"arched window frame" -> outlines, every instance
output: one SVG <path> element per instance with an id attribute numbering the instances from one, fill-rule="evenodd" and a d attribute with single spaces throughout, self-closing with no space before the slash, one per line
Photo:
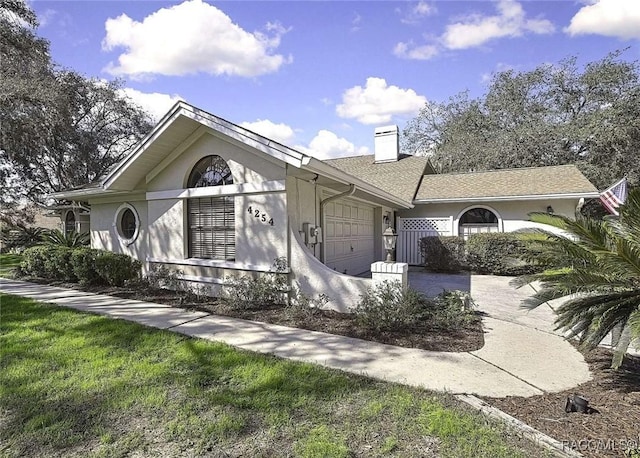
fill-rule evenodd
<path id="1" fill-rule="evenodd" d="M 194 258 L 227 261 L 235 261 L 235 196 L 215 195 L 217 196 L 195 197 L 187 199 L 187 241 L 188 258 Z M 225 160 L 217 155 L 210 155 L 199 160 L 192 169 L 187 180 L 187 188 L 232 185 L 233 181 L 231 170 Z"/>
<path id="2" fill-rule="evenodd" d="M 68 210 L 65 215 L 64 224 L 64 233 L 67 235 L 72 232 L 76 230 L 76 216 L 74 210 Z"/>
<path id="3" fill-rule="evenodd" d="M 499 212 L 492 207 L 487 205 L 480 204 L 472 205 L 465 208 L 459 212 L 454 221 L 454 235 L 460 235 L 460 221 L 465 213 L 476 208 L 481 208 L 492 212 L 497 218 L 497 228 L 498 232 L 504 232 L 503 220 Z"/>

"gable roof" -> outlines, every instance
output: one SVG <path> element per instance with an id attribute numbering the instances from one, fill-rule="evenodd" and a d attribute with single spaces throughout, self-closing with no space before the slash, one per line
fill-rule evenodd
<path id="1" fill-rule="evenodd" d="M 508 169 L 478 172 L 425 175 L 416 194 L 415 203 L 493 200 L 522 200 L 560 198 L 598 197 L 598 192 L 594 185 L 581 173 L 575 165 L 554 166 Z"/>
<path id="2" fill-rule="evenodd" d="M 127 194 L 134 190 L 141 180 L 149 181 L 203 135 L 207 133 L 217 136 L 246 150 L 264 153 L 265 157 L 276 162 L 284 163 L 293 168 L 324 177 L 326 182 L 343 185 L 355 185 L 358 193 L 393 207 L 409 208 L 413 206 L 410 200 L 402 199 L 359 178 L 310 156 L 204 111 L 183 101 L 178 101 L 172 108 L 137 146 L 134 150 L 112 169 L 103 180 L 89 184 L 78 189 L 52 193 L 50 197 L 61 199 L 80 199 L 97 196 Z"/>
<path id="3" fill-rule="evenodd" d="M 376 187 L 400 198 L 409 203 L 412 202 L 421 179 L 426 172 L 433 173 L 427 157 L 423 157 L 401 154 L 398 161 L 375 163 L 375 155 L 358 156 L 325 160 L 324 162 L 356 177 Z"/>

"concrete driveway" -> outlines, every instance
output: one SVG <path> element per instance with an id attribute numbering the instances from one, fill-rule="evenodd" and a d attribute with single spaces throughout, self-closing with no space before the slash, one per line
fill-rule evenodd
<path id="1" fill-rule="evenodd" d="M 511 277 L 461 274 L 457 275 L 427 273 L 420 271 L 409 271 L 409 285 L 433 297 L 444 289 L 468 291 L 483 315 L 483 323 L 485 330 L 485 344 L 481 349 L 469 353 L 483 360 L 543 391 L 560 391 L 577 385 L 590 379 L 588 367 L 582 356 L 563 336 L 562 332 L 554 329 L 555 313 L 550 305 L 545 304 L 533 310 L 524 309 L 521 305 L 521 301 L 534 293 L 533 287 L 527 286 L 516 289 L 509 284 Z"/>

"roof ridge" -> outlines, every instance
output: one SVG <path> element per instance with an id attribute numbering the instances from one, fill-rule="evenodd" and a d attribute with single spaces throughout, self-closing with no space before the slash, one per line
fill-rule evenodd
<path id="1" fill-rule="evenodd" d="M 541 169 L 545 169 L 567 167 L 573 167 L 577 168 L 576 164 L 560 164 L 562 165 L 539 166 L 517 167 L 498 169 L 484 170 L 461 172 L 453 172 L 439 173 L 431 174 L 431 176 L 458 175 L 467 175 L 484 173 L 505 172 L 521 171 L 526 170 Z"/>

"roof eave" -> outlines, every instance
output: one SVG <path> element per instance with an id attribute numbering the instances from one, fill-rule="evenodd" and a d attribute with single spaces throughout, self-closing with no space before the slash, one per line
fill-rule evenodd
<path id="1" fill-rule="evenodd" d="M 382 190 L 354 176 L 342 171 L 319 160 L 309 156 L 302 168 L 311 172 L 331 179 L 344 184 L 354 184 L 357 188 L 383 200 L 395 207 L 405 209 L 410 209 L 414 207 L 412 203 L 398 197 Z"/>
<path id="2" fill-rule="evenodd" d="M 585 192 L 581 193 L 568 193 L 556 194 L 534 195 L 502 196 L 461 197 L 451 198 L 421 199 L 414 199 L 414 204 L 435 203 L 448 203 L 471 202 L 503 201 L 524 200 L 555 200 L 564 199 L 597 198 L 600 194 L 597 192 Z"/>

